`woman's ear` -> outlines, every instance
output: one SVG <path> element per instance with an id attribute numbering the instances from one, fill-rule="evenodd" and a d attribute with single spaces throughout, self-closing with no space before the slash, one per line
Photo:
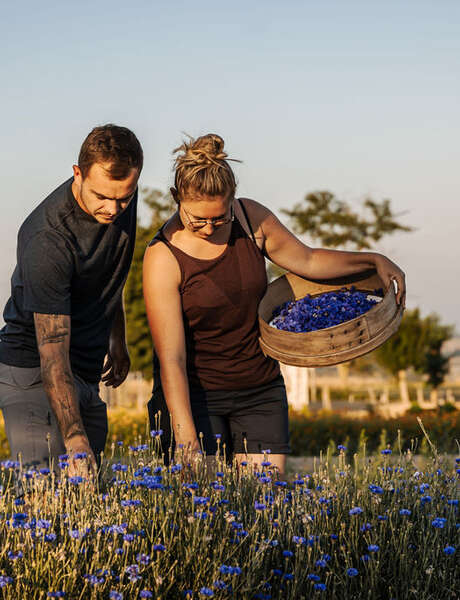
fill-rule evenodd
<path id="1" fill-rule="evenodd" d="M 178 204 L 179 204 L 178 192 L 176 188 L 172 187 L 170 188 L 170 192 L 173 198 L 177 205 Z"/>

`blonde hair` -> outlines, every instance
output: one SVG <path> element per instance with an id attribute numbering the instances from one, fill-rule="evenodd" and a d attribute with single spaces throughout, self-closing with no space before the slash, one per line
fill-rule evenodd
<path id="1" fill-rule="evenodd" d="M 184 141 L 182 145 L 174 150 L 173 154 L 180 153 L 175 160 L 175 187 L 181 194 L 191 189 L 200 193 L 213 196 L 220 195 L 234 194 L 236 187 L 236 179 L 228 161 L 242 162 L 235 159 L 230 159 L 224 150 L 224 141 L 219 135 L 210 133 L 199 137 L 195 139 L 189 136 L 189 141 Z"/>

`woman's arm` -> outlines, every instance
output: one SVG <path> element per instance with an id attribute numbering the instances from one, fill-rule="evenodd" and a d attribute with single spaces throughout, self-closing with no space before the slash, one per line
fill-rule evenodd
<path id="1" fill-rule="evenodd" d="M 181 278 L 180 268 L 175 258 L 163 243 L 158 243 L 146 249 L 143 267 L 143 288 L 148 320 L 156 353 L 161 367 L 161 381 L 164 395 L 171 416 L 175 442 L 196 451 L 200 448 L 190 406 L 189 391 L 186 370 L 186 350 L 180 293 L 179 289 Z"/>
<path id="2" fill-rule="evenodd" d="M 261 236 L 263 240 L 263 249 L 267 257 L 276 264 L 300 276 L 311 279 L 329 279 L 360 272 L 369 268 L 375 268 L 385 287 L 387 289 L 393 279 L 397 281 L 397 302 L 405 304 L 405 276 L 402 270 L 394 263 L 386 257 L 378 253 L 370 252 L 354 252 L 311 248 L 303 243 L 285 227 L 269 209 L 252 200 L 244 200 L 250 219 L 257 236 Z"/>

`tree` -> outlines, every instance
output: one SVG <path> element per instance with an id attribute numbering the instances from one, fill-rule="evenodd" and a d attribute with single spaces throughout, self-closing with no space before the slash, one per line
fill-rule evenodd
<path id="1" fill-rule="evenodd" d="M 152 376 L 152 342 L 144 304 L 142 282 L 142 266 L 145 249 L 165 220 L 171 216 L 175 210 L 175 204 L 170 194 L 165 195 L 157 189 L 145 188 L 142 191 L 142 200 L 150 210 L 150 219 L 147 225 L 142 225 L 139 219 L 137 225 L 136 241 L 131 269 L 124 290 L 124 299 L 127 327 L 127 338 L 131 361 L 131 370 L 140 372 L 149 380 Z"/>
<path id="2" fill-rule="evenodd" d="M 453 335 L 453 327 L 441 325 L 439 317 L 433 313 L 422 319 L 420 315 L 419 309 L 406 310 L 398 331 L 378 349 L 374 353 L 378 362 L 393 375 L 399 377 L 400 393 L 403 401 L 409 403 L 409 398 L 406 379 L 406 370 L 411 367 L 417 372 L 427 375 L 429 383 L 435 390 L 442 382 L 447 369 L 446 363 L 447 359 L 441 356 L 441 345 Z"/>
<path id="3" fill-rule="evenodd" d="M 410 403 L 406 377 L 406 371 L 411 367 L 418 371 L 421 367 L 424 354 L 422 335 L 423 325 L 418 308 L 411 310 L 406 310 L 399 328 L 397 332 L 379 348 L 374 352 L 377 362 L 399 380 L 400 396 L 405 405 Z"/>
<path id="4" fill-rule="evenodd" d="M 426 341 L 426 348 L 424 358 L 419 370 L 427 376 L 427 381 L 432 389 L 432 399 L 437 402 L 438 398 L 437 393 L 438 388 L 443 382 L 448 370 L 448 357 L 442 356 L 441 349 L 443 343 L 452 337 L 454 330 L 453 326 L 445 325 L 441 325 L 439 317 L 433 314 L 427 317 L 424 321 L 423 336 Z"/>
<path id="5" fill-rule="evenodd" d="M 350 247 L 357 250 L 369 249 L 383 237 L 398 231 L 412 232 L 413 228 L 399 224 L 396 219 L 398 215 L 393 215 L 390 199 L 384 199 L 380 203 L 368 198 L 364 201 L 361 212 L 354 212 L 347 202 L 339 200 L 331 193 L 327 191 L 318 191 L 306 195 L 303 203 L 296 204 L 292 210 L 282 209 L 283 213 L 289 216 L 294 229 L 297 233 L 306 234 L 314 241 L 318 241 L 323 246 L 331 248 L 341 247 Z"/>

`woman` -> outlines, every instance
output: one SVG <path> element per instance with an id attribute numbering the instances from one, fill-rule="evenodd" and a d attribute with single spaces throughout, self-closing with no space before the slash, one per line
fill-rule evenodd
<path id="1" fill-rule="evenodd" d="M 175 183 L 171 191 L 177 205 L 177 211 L 153 239 L 146 252 L 144 262 L 144 296 L 155 349 L 153 396 L 148 405 L 151 429 L 164 429 L 163 448 L 169 447 L 171 421 L 175 442 L 193 451 L 200 451 L 200 437 L 208 456 L 216 453 L 218 437 L 238 461 L 248 458 L 260 464 L 265 449 L 271 449 L 270 461 L 283 473 L 289 450 L 287 404 L 285 389 L 277 362 L 263 355 L 258 343 L 257 307 L 267 287 L 265 257 L 283 268 L 310 279 L 328 279 L 375 268 L 387 287 L 394 278 L 398 285 L 397 302 L 404 302 L 405 285 L 403 272 L 390 260 L 377 253 L 312 249 L 301 242 L 264 206 L 253 200 L 235 198 L 236 181 L 224 150 L 224 141 L 218 135 L 208 134 L 184 144 L 176 150 Z M 158 410 L 162 416 L 158 424 Z"/>

